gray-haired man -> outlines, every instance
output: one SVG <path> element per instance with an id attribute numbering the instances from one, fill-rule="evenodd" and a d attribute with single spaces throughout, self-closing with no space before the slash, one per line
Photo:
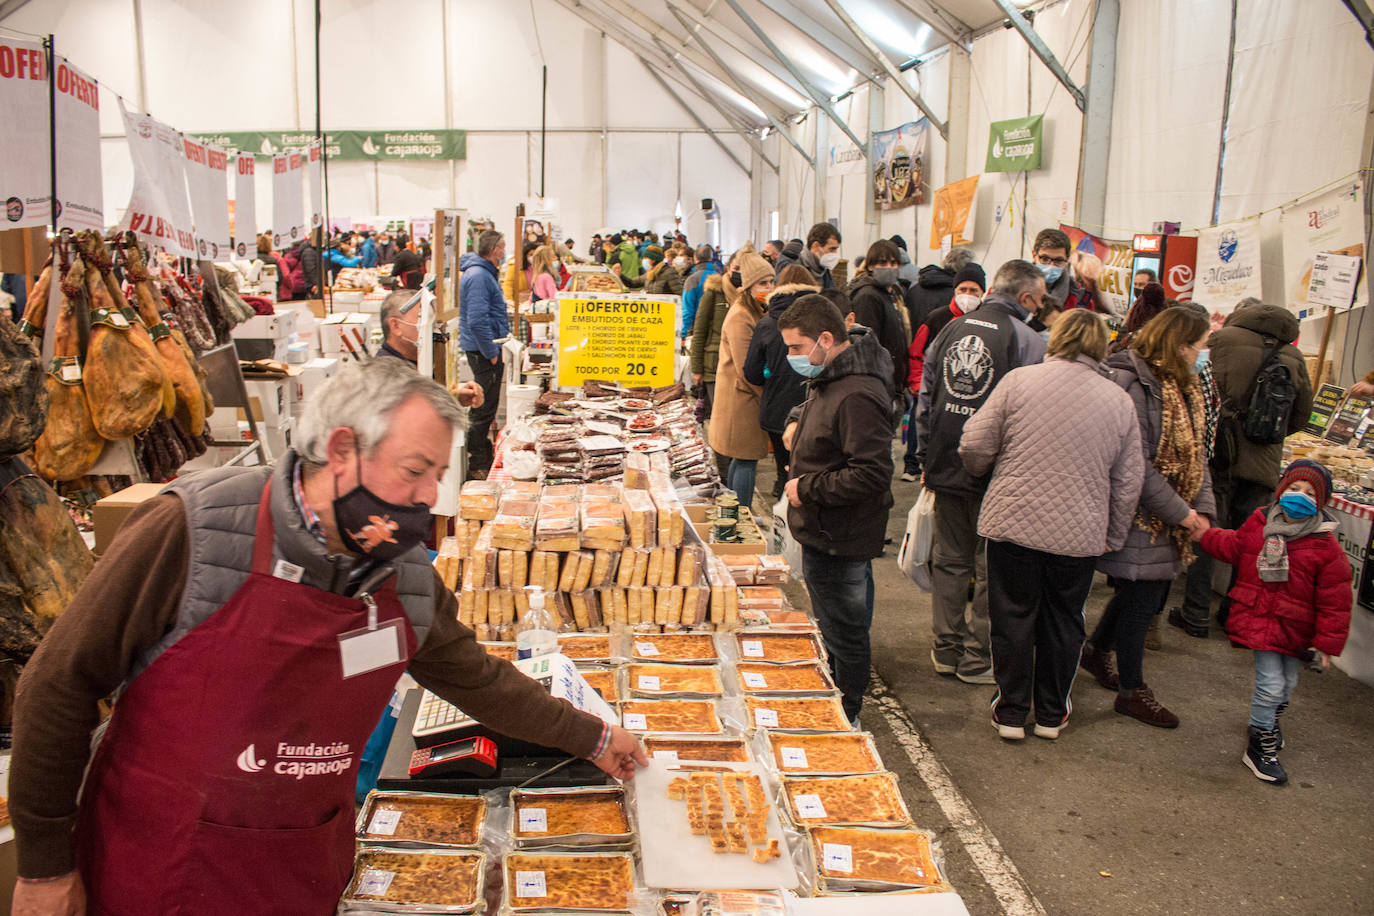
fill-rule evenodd
<path id="1" fill-rule="evenodd" d="M 16 913 L 154 913 L 192 906 L 198 912 L 332 912 L 353 862 L 353 798 L 360 754 L 402 672 L 498 731 L 585 757 L 616 777 L 629 778 L 646 759 L 635 736 L 554 698 L 508 663 L 487 655 L 471 630 L 457 622 L 457 600 L 437 576 L 422 544 L 461 413 L 447 390 L 394 358 L 346 365 L 307 406 L 298 447 L 270 467 L 217 469 L 183 476 L 132 514 L 24 671 L 16 701 L 10 801 L 19 858 Z M 94 758 L 89 748 L 104 696 L 119 695 Z"/>
<path id="2" fill-rule="evenodd" d="M 420 293 L 412 290 L 398 290 L 390 293 L 381 306 L 380 317 L 385 336 L 384 342 L 378 352 L 378 357 L 389 357 L 402 360 L 414 367 L 418 359 L 418 327 L 421 313 L 418 302 L 405 313 L 401 313 Z M 475 382 L 465 382 L 460 384 L 451 384 L 450 388 L 462 407 L 482 407 L 484 396 L 481 386 Z"/>

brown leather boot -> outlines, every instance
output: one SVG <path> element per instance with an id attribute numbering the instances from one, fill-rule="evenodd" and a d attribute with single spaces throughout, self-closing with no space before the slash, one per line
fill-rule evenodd
<path id="1" fill-rule="evenodd" d="M 1098 649 L 1089 642 L 1085 642 L 1081 651 L 1080 662 L 1080 668 L 1092 675 L 1101 687 L 1114 691 L 1119 690 L 1119 679 L 1111 652 Z"/>
<path id="2" fill-rule="evenodd" d="M 1114 707 L 1116 712 L 1136 719 L 1152 726 L 1163 728 L 1177 728 L 1180 721 L 1178 717 L 1158 702 L 1149 687 L 1142 684 L 1138 689 L 1119 692 Z"/>

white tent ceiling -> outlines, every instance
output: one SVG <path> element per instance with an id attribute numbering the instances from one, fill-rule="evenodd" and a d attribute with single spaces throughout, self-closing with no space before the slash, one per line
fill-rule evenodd
<path id="1" fill-rule="evenodd" d="M 884 68 L 830 6 L 828 0 L 556 0 L 680 86 L 705 95 L 741 128 L 752 129 L 768 126 L 771 120 L 783 121 L 814 104 L 809 89 L 831 100 L 882 74 Z M 967 45 L 974 33 L 1005 18 L 995 0 L 840 0 L 843 10 L 891 63 L 900 66 L 938 50 L 953 40 Z M 1016 0 L 1016 6 L 1027 6 L 1030 0 Z"/>

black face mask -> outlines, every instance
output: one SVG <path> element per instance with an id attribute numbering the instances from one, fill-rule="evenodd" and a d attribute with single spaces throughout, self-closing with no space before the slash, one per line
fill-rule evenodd
<path id="1" fill-rule="evenodd" d="M 730 281 L 733 286 L 738 289 L 742 286 L 742 277 L 740 271 L 736 270 L 731 272 L 730 277 Z"/>
<path id="2" fill-rule="evenodd" d="M 393 560 L 423 542 L 430 530 L 432 517 L 429 507 L 422 505 L 403 506 L 389 503 L 381 499 L 364 486 L 361 480 L 360 456 L 358 458 L 359 485 L 340 498 L 337 494 L 337 477 L 335 481 L 336 496 L 332 503 L 335 520 L 342 541 L 350 551 L 377 560 Z"/>

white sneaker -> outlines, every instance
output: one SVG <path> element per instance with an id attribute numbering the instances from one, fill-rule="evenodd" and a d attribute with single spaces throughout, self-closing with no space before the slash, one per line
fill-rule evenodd
<path id="1" fill-rule="evenodd" d="M 909 472 L 903 472 L 900 479 L 905 482 L 915 482 L 919 480 L 921 475 Z"/>
<path id="2" fill-rule="evenodd" d="M 993 726 L 997 731 L 1000 738 L 1007 740 L 1023 740 L 1025 737 L 1025 730 L 1023 726 L 1015 726 L 999 723 L 995 718 L 991 720 Z"/>
<path id="3" fill-rule="evenodd" d="M 1053 727 L 1047 726 L 1037 723 L 1034 727 L 1033 731 L 1035 736 L 1043 739 L 1054 740 L 1058 738 L 1062 729 L 1066 726 L 1067 722 L 1063 722 L 1058 726 Z"/>

